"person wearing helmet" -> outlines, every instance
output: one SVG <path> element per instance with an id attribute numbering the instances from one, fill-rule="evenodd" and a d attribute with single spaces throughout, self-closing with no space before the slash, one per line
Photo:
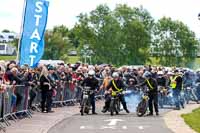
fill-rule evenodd
<path id="1" fill-rule="evenodd" d="M 175 103 L 176 108 L 175 109 L 175 110 L 179 110 L 181 109 L 180 107 L 181 105 L 183 109 L 184 107 L 184 100 L 181 95 L 181 92 L 183 88 L 183 79 L 181 74 L 180 76 L 179 70 L 176 69 L 173 73 L 174 73 L 170 78 L 170 86 L 173 91 L 173 95 Z"/>
<path id="2" fill-rule="evenodd" d="M 124 91 L 122 90 L 126 87 L 125 86 L 122 80 L 121 80 L 119 75 L 118 72 L 113 72 L 112 76 L 113 78 L 110 82 L 106 88 L 107 91 L 110 90 L 117 92 L 120 91 Z M 107 96 L 105 101 L 105 105 L 102 111 L 104 113 L 108 111 L 110 105 L 111 97 L 109 96 Z M 122 93 L 119 97 L 120 100 L 123 106 L 124 110 L 128 113 L 129 113 L 129 111 L 126 104 L 125 99 L 123 94 Z"/>
<path id="3" fill-rule="evenodd" d="M 160 100 L 159 101 L 159 105 L 162 109 L 165 102 L 166 97 L 168 92 L 167 91 L 167 79 L 163 72 L 164 71 L 158 71 L 156 77 L 157 82 L 158 84 L 159 98 Z"/>
<path id="4" fill-rule="evenodd" d="M 152 76 L 151 72 L 147 71 L 143 74 L 143 78 L 146 80 L 144 82 L 136 86 L 146 86 L 148 87 L 148 91 L 149 101 L 148 100 L 149 107 L 149 111 L 150 111 L 148 115 L 148 116 L 152 116 L 153 114 L 153 106 L 154 104 L 154 108 L 157 116 L 159 115 L 158 104 L 158 87 L 157 82 Z"/>
<path id="5" fill-rule="evenodd" d="M 90 87 L 90 89 L 96 91 L 98 88 L 98 81 L 95 77 L 95 71 L 93 70 L 89 70 L 88 75 L 88 77 L 84 79 L 81 85 L 84 87 L 85 86 Z M 95 110 L 95 93 L 94 93 L 90 95 L 90 100 L 92 108 L 92 114 L 97 114 Z"/>

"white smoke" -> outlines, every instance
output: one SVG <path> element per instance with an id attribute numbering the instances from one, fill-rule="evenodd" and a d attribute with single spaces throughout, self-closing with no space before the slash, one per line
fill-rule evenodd
<path id="1" fill-rule="evenodd" d="M 125 100 L 127 104 L 127 106 L 130 112 L 136 112 L 136 109 L 138 104 L 141 100 L 141 95 L 139 93 L 135 93 L 132 91 L 129 92 L 129 93 L 125 95 Z"/>

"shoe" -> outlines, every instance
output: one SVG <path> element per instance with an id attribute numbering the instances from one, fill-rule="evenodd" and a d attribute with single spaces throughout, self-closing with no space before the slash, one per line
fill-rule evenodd
<path id="1" fill-rule="evenodd" d="M 127 109 L 125 109 L 126 113 L 130 113 L 131 112 Z"/>
<path id="2" fill-rule="evenodd" d="M 107 112 L 107 109 L 104 109 L 100 112 L 105 113 Z"/>
<path id="3" fill-rule="evenodd" d="M 160 113 L 156 112 L 156 116 L 159 116 L 159 114 Z"/>
<path id="4" fill-rule="evenodd" d="M 94 115 L 97 115 L 97 113 L 95 112 L 91 113 Z"/>
<path id="5" fill-rule="evenodd" d="M 148 116 L 153 116 L 153 113 L 149 113 L 149 114 L 146 115 Z"/>

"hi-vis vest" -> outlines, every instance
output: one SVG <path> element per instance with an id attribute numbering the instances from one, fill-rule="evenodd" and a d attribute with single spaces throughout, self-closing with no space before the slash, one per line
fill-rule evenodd
<path id="1" fill-rule="evenodd" d="M 170 87 L 173 89 L 175 89 L 177 84 L 176 82 L 176 78 L 179 76 L 175 76 L 174 78 L 172 77 L 170 78 L 171 84 L 170 82 Z"/>
<path id="2" fill-rule="evenodd" d="M 116 96 L 117 92 L 121 92 L 122 90 L 123 89 L 119 89 L 116 85 L 113 79 L 112 82 L 112 83 L 115 88 L 117 91 L 112 91 L 112 96 Z"/>
<path id="3" fill-rule="evenodd" d="M 146 80 L 148 84 L 148 85 L 150 88 L 150 90 L 153 90 L 154 89 L 152 85 L 150 83 L 148 79 Z"/>

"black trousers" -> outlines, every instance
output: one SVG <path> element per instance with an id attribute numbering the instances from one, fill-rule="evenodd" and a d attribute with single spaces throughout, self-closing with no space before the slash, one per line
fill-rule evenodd
<path id="1" fill-rule="evenodd" d="M 94 93 L 90 95 L 89 96 L 89 101 L 91 105 L 92 109 L 92 113 L 95 113 L 96 108 L 95 101 L 95 94 Z M 81 102 L 83 99 L 83 93 L 81 96 Z M 81 109 L 82 111 L 82 108 Z"/>
<path id="2" fill-rule="evenodd" d="M 150 113 L 154 114 L 153 113 L 153 104 L 154 106 L 155 112 L 159 112 L 158 109 L 158 93 L 149 93 L 149 109 Z"/>
<path id="3" fill-rule="evenodd" d="M 111 100 L 111 95 L 110 94 L 106 94 L 105 97 L 105 104 L 104 109 L 107 110 L 109 109 Z M 124 95 L 120 95 L 119 97 L 120 101 L 121 102 L 124 109 L 125 110 L 127 110 L 127 106 L 125 100 Z"/>
<path id="4" fill-rule="evenodd" d="M 36 93 L 32 88 L 29 93 L 30 98 L 29 102 L 29 106 L 31 109 L 32 105 L 33 102 L 36 97 Z"/>
<path id="5" fill-rule="evenodd" d="M 91 94 L 89 98 L 90 98 L 90 102 L 92 107 L 92 113 L 95 113 L 95 94 Z"/>
<path id="6" fill-rule="evenodd" d="M 53 92 L 50 90 L 48 91 L 42 91 L 41 96 L 42 97 L 41 104 L 42 112 L 44 111 L 48 111 L 47 112 L 51 111 L 52 101 L 52 96 Z"/>

